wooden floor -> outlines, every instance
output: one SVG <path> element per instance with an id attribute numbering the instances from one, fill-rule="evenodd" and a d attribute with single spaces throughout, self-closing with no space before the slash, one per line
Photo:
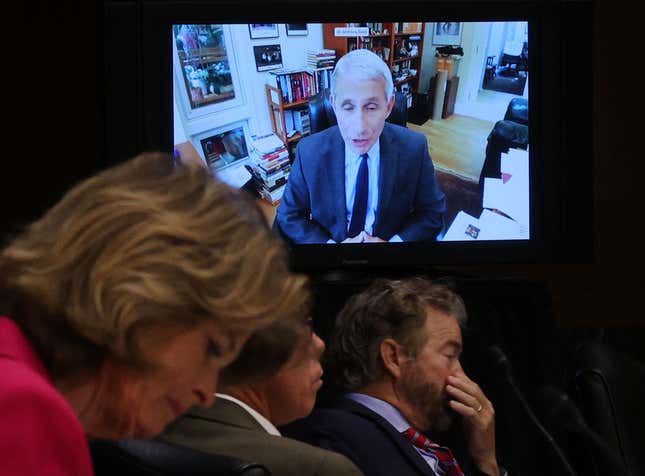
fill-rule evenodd
<path id="1" fill-rule="evenodd" d="M 416 125 L 408 122 L 408 128 L 418 131 L 426 135 L 429 146 L 429 152 L 436 168 L 455 175 L 467 180 L 477 182 L 484 161 L 487 138 L 494 125 L 494 122 L 454 114 L 447 118 L 438 121 L 428 120 L 424 125 Z"/>

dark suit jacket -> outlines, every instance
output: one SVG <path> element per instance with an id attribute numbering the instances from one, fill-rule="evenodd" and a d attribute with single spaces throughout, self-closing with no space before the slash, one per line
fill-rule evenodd
<path id="1" fill-rule="evenodd" d="M 422 241 L 434 239 L 442 227 L 442 218 L 445 211 L 445 196 L 438 186 L 425 137 L 420 133 L 386 122 L 380 140 L 379 198 L 373 234 L 387 241 L 397 233 L 405 241 Z M 337 125 L 303 139 L 298 144 L 296 155 L 282 199 L 277 211 L 276 221 L 282 233 L 295 243 L 326 243 L 330 238 L 339 243 L 347 237 L 347 223 L 345 194 L 344 157 L 345 145 Z"/>
<path id="2" fill-rule="evenodd" d="M 400 434 L 389 422 L 365 406 L 346 398 L 342 398 L 332 408 L 317 409 L 308 417 L 281 428 L 283 434 L 345 455 L 355 463 L 366 476 L 436 476 L 428 464 L 405 437 Z M 482 475 L 479 471 L 470 467 L 470 461 L 458 460 L 466 475 Z"/>
<path id="3" fill-rule="evenodd" d="M 201 451 L 232 456 L 266 466 L 274 476 L 362 476 L 361 472 L 344 456 L 288 438 L 268 434 L 256 420 L 245 410 L 235 403 L 219 398 L 212 407 L 206 409 L 194 408 L 167 428 L 159 438 L 170 443 L 190 447 Z"/>

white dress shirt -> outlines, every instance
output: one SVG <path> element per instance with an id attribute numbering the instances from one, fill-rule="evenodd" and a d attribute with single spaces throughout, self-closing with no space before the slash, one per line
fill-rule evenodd
<path id="1" fill-rule="evenodd" d="M 364 231 L 369 235 L 374 236 L 373 229 L 376 217 L 379 200 L 380 150 L 380 144 L 378 140 L 367 152 L 368 156 L 367 162 L 368 168 L 368 197 Z M 361 161 L 360 154 L 356 153 L 345 143 L 345 197 L 347 225 L 348 229 L 351 222 L 356 192 L 356 182 Z M 402 240 L 398 234 L 390 238 L 389 242 L 401 242 Z M 336 243 L 334 240 L 330 239 L 327 243 Z"/>
<path id="2" fill-rule="evenodd" d="M 221 398 L 232 402 L 238 405 L 248 412 L 262 427 L 269 434 L 277 436 L 281 436 L 281 433 L 279 431 L 271 422 L 258 412 L 247 404 L 229 395 L 220 393 L 215 393 L 216 398 Z"/>
<path id="3" fill-rule="evenodd" d="M 373 226 L 375 221 L 379 196 L 379 185 L 380 147 L 379 141 L 378 141 L 367 151 L 368 157 L 367 161 L 368 169 L 368 195 L 367 206 L 364 230 L 370 235 L 373 235 Z M 356 192 L 356 182 L 360 165 L 362 160 L 360 155 L 351 150 L 349 146 L 345 144 L 345 188 L 346 212 L 348 228 L 351 221 Z"/>

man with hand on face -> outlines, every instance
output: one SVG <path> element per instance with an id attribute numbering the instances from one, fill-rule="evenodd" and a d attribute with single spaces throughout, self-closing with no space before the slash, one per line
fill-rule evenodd
<path id="1" fill-rule="evenodd" d="M 384 121 L 393 109 L 395 98 L 391 73 L 386 63 L 370 50 L 360 49 L 344 55 L 338 62 L 332 74 L 330 99 L 338 124 L 303 139 L 299 143 L 284 194 L 277 210 L 276 223 L 282 234 L 295 243 L 340 243 L 420 241 L 434 240 L 441 229 L 445 210 L 445 196 L 438 186 L 425 135 Z"/>
<path id="2" fill-rule="evenodd" d="M 376 281 L 368 289 L 349 300 L 339 315 L 329 351 L 329 364 L 344 389 L 349 392 L 328 408 L 316 410 L 309 417 L 282 428 L 284 434 L 346 455 L 368 476 L 414 475 L 443 476 L 481 475 L 496 476 L 506 474 L 497 465 L 493 406 L 476 383 L 464 373 L 459 360 L 462 349 L 461 325 L 467 319 L 462 299 L 444 285 L 434 284 L 420 277 L 396 281 Z M 460 415 L 470 460 L 457 461 L 451 450 L 430 435 L 448 429 L 454 414 Z"/>
<path id="3" fill-rule="evenodd" d="M 220 383 L 221 393 L 217 393 L 214 405 L 206 409 L 195 407 L 169 427 L 161 437 L 165 441 L 207 452 L 230 456 L 264 465 L 273 476 L 361 476 L 362 474 L 354 464 L 342 455 L 282 436 L 276 427 L 306 416 L 312 411 L 318 391 L 322 384 L 322 370 L 320 359 L 325 346 L 308 324 L 297 337 L 280 323 L 252 335 L 236 361 L 222 373 Z M 276 363 L 281 363 L 279 369 L 275 372 Z"/>

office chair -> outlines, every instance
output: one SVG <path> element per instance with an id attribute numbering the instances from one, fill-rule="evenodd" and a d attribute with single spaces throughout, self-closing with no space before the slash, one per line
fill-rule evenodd
<path id="1" fill-rule="evenodd" d="M 260 464 L 244 461 L 233 457 L 202 452 L 190 448 L 177 446 L 155 440 L 141 440 L 134 439 L 117 441 L 97 440 L 90 441 L 90 448 L 95 474 L 97 476 L 271 476 L 269 470 Z"/>
<path id="2" fill-rule="evenodd" d="M 601 437 L 605 444 L 622 462 L 632 476 L 645 475 L 645 454 L 642 449 L 645 435 L 645 364 L 611 347 L 606 343 L 593 341 L 583 343 L 575 352 L 572 396 L 584 417 L 589 427 Z M 585 459 L 588 465 L 586 474 L 597 475 L 617 474 L 616 470 L 602 454 L 590 449 Z"/>
<path id="3" fill-rule="evenodd" d="M 308 104 L 311 133 L 315 133 L 337 124 L 337 121 L 329 98 L 330 90 L 327 88 L 311 97 Z M 407 100 L 405 94 L 397 91 L 395 94 L 395 103 L 391 112 L 386 121 L 400 126 L 407 127 L 408 112 L 407 105 Z"/>

